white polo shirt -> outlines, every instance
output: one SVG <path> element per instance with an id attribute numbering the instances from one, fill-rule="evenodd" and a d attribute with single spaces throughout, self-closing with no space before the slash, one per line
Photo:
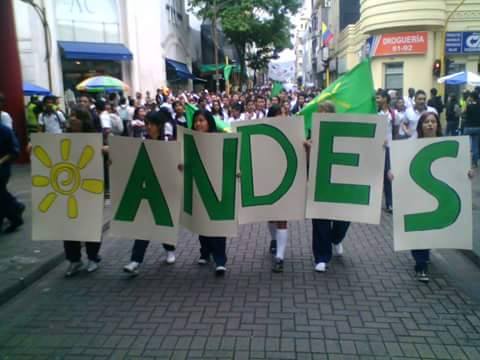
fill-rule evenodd
<path id="1" fill-rule="evenodd" d="M 45 132 L 48 133 L 57 134 L 64 133 L 62 129 L 66 122 L 65 118 L 62 112 L 56 111 L 50 114 L 44 113 L 39 114 L 39 124 L 45 127 Z"/>
<path id="2" fill-rule="evenodd" d="M 437 110 L 434 108 L 429 106 L 425 106 L 427 107 L 422 111 L 418 111 L 415 107 L 411 107 L 407 109 L 405 114 L 406 118 L 406 123 L 408 127 L 409 132 L 412 133 L 411 139 L 415 139 L 418 138 L 417 130 L 417 127 L 419 119 L 424 112 L 432 112 L 438 115 Z"/>

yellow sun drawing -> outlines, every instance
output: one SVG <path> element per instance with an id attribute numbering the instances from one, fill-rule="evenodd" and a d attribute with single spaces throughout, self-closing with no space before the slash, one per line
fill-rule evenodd
<path id="1" fill-rule="evenodd" d="M 59 195 L 67 196 L 67 216 L 71 219 L 76 219 L 78 216 L 78 203 L 75 194 L 80 188 L 85 191 L 95 194 L 103 194 L 104 186 L 103 180 L 97 179 L 81 179 L 81 171 L 90 163 L 94 156 L 94 151 L 93 147 L 88 145 L 84 147 L 78 162 L 75 164 L 69 161 L 71 146 L 71 139 L 63 139 L 60 144 L 62 162 L 53 164 L 48 153 L 42 146 L 34 146 L 33 151 L 34 155 L 46 168 L 50 169 L 50 177 L 38 175 L 32 176 L 32 185 L 35 187 L 44 187 L 51 186 L 53 191 L 48 193 L 39 203 L 38 208 L 40 212 L 46 213 L 55 202 Z"/>

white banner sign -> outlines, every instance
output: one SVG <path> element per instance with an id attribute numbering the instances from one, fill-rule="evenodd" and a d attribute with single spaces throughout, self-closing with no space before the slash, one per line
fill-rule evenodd
<path id="1" fill-rule="evenodd" d="M 168 244 L 175 245 L 178 237 L 180 210 L 183 187 L 183 177 L 177 166 L 182 163 L 179 143 L 154 140 L 143 141 L 139 139 L 115 136 L 110 139 L 110 156 L 112 163 L 110 170 L 110 179 L 113 215 L 110 231 L 111 235 L 147 240 L 156 240 Z"/>
<path id="2" fill-rule="evenodd" d="M 385 160 L 385 152 L 383 148 L 387 124 L 384 118 L 376 115 L 325 114 L 314 114 L 312 125 L 312 144 L 310 156 L 310 163 L 306 214 L 308 218 L 330 219 L 375 224 L 380 223 L 383 182 L 383 172 Z"/>
<path id="3" fill-rule="evenodd" d="M 181 215 L 181 224 L 191 231 L 203 236 L 237 236 L 237 209 L 239 188 L 238 165 L 240 138 L 240 134 L 210 133 L 202 133 L 179 127 L 178 136 L 183 153 L 184 163 L 184 184 L 183 201 Z"/>
<path id="4" fill-rule="evenodd" d="M 414 249 L 451 248 L 472 250 L 472 192 L 468 172 L 470 168 L 470 146 L 468 137 L 443 137 L 445 138 L 421 139 L 414 141 L 394 141 L 392 148 L 392 171 L 394 175 L 393 186 L 394 247 L 396 251 Z"/>
<path id="5" fill-rule="evenodd" d="M 241 184 L 241 193 L 242 197 L 239 210 L 239 223 L 243 224 L 273 220 L 299 220 L 305 218 L 306 183 L 306 152 L 303 144 L 304 140 L 303 118 L 279 117 L 253 121 L 234 122 L 232 125 L 242 136 L 240 167 L 242 179 Z"/>
<path id="6" fill-rule="evenodd" d="M 102 143 L 102 134 L 64 134 L 60 135 L 52 134 L 32 134 L 31 140 L 32 146 L 31 166 L 32 180 L 32 240 L 69 240 L 93 242 L 99 242 L 102 234 L 104 194 Z"/>

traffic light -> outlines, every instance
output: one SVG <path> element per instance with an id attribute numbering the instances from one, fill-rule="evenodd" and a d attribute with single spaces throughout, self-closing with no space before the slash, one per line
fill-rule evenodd
<path id="1" fill-rule="evenodd" d="M 438 60 L 435 60 L 433 67 L 433 75 L 436 77 L 440 77 L 441 75 L 441 60 L 437 59 Z"/>

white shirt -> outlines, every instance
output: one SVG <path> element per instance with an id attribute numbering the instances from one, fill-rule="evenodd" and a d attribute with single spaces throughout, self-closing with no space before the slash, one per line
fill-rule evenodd
<path id="1" fill-rule="evenodd" d="M 9 114 L 9 113 L 1 111 L 0 114 L 0 123 L 10 128 L 11 129 L 13 129 L 13 123 L 12 119 Z"/>
<path id="2" fill-rule="evenodd" d="M 412 135 L 409 138 L 414 139 L 418 138 L 417 130 L 417 126 L 419 119 L 424 112 L 432 112 L 438 115 L 438 114 L 435 108 L 429 106 L 425 106 L 427 107 L 422 111 L 419 111 L 413 107 L 407 109 L 405 114 L 406 116 L 406 123 L 408 126 L 409 131 Z"/>
<path id="3" fill-rule="evenodd" d="M 404 97 L 404 102 L 407 109 L 413 107 L 415 104 L 414 98 L 411 98 L 407 96 Z"/>
<path id="4" fill-rule="evenodd" d="M 63 133 L 62 127 L 65 125 L 66 121 L 64 115 L 60 111 L 56 111 L 50 114 L 44 113 L 39 114 L 39 124 L 45 127 L 45 132 L 48 133 L 58 134 Z"/>
<path id="5" fill-rule="evenodd" d="M 248 120 L 255 120 L 257 119 L 257 115 L 254 111 L 254 113 L 250 113 L 246 112 L 246 113 L 241 114 L 240 119 L 241 121 Z"/>
<path id="6" fill-rule="evenodd" d="M 242 119 L 242 117 L 243 113 L 239 118 L 230 117 L 228 120 L 228 123 L 230 123 L 238 121 L 242 121 L 245 119 Z"/>
<path id="7" fill-rule="evenodd" d="M 404 136 L 406 135 L 403 129 L 402 124 L 407 124 L 406 113 L 406 111 L 402 111 L 396 110 L 396 115 L 395 124 L 398 128 L 399 134 L 400 136 Z"/>
<path id="8" fill-rule="evenodd" d="M 110 114 L 106 111 L 104 111 L 100 113 L 100 120 L 102 128 L 103 129 L 110 129 L 112 128 L 112 124 Z"/>
<path id="9" fill-rule="evenodd" d="M 387 120 L 387 131 L 386 135 L 387 147 L 390 147 L 393 139 L 393 134 L 392 113 L 389 111 L 380 110 L 377 115 L 385 116 Z M 396 110 L 391 109 L 395 117 L 395 124 L 396 122 L 397 114 Z"/>

